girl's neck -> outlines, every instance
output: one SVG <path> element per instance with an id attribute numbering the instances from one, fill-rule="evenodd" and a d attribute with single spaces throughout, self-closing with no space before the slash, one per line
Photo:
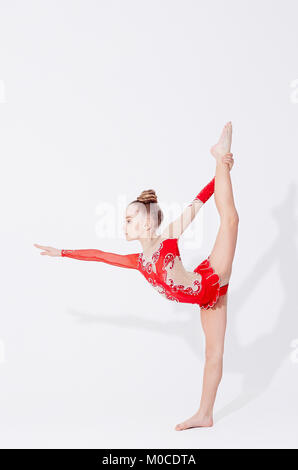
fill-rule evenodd
<path id="1" fill-rule="evenodd" d="M 140 238 L 139 240 L 142 246 L 144 255 L 150 257 L 157 249 L 160 243 L 161 239 L 161 235 L 155 234 L 151 235 L 146 238 Z"/>

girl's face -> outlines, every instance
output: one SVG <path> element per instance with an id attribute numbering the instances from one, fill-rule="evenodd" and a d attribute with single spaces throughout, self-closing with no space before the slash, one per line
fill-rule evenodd
<path id="1" fill-rule="evenodd" d="M 144 205 L 140 203 L 133 203 L 127 206 L 125 218 L 124 230 L 127 240 L 135 240 L 144 237 L 147 232 L 145 227 L 146 223 L 146 209 Z"/>

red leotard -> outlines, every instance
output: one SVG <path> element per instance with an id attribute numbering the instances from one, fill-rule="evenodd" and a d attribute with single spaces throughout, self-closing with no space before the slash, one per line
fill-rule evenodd
<path id="1" fill-rule="evenodd" d="M 146 259 L 143 253 L 136 253 L 124 255 L 106 252 L 97 249 L 61 250 L 61 256 L 82 260 L 93 261 L 98 261 L 117 266 L 127 268 L 138 270 L 155 289 L 167 299 L 178 302 L 197 304 L 201 307 L 208 309 L 214 306 L 217 301 L 219 296 L 223 295 L 227 292 L 228 284 L 220 287 L 220 278 L 210 264 L 209 256 L 204 260 L 192 271 L 186 271 L 182 263 L 178 245 L 178 237 L 162 237 L 158 248 L 153 254 L 150 259 Z M 214 191 L 214 177 L 196 197 L 191 205 L 199 201 L 203 204 L 210 198 Z"/>

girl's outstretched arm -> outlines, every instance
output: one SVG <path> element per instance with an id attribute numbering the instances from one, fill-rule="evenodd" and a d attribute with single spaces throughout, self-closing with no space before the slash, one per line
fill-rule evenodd
<path id="1" fill-rule="evenodd" d="M 211 197 L 214 192 L 215 176 L 197 195 L 189 205 L 184 209 L 182 213 L 177 219 L 170 223 L 164 231 L 163 230 L 162 236 L 166 238 L 179 238 L 180 236 L 186 229 L 194 219 L 197 214 L 206 201 Z"/>
<path id="2" fill-rule="evenodd" d="M 78 250 L 57 249 L 52 247 L 33 244 L 38 248 L 45 250 L 46 251 L 39 253 L 42 255 L 55 256 L 59 256 L 71 258 L 79 260 L 91 261 L 95 261 L 102 262 L 120 267 L 132 269 L 137 269 L 139 253 L 128 254 L 124 255 L 115 253 L 107 252 L 101 250 L 95 249 L 76 249 Z"/>
<path id="3" fill-rule="evenodd" d="M 67 257 L 76 259 L 81 260 L 102 262 L 120 267 L 128 268 L 133 269 L 137 269 L 137 266 L 139 253 L 128 254 L 124 255 L 115 253 L 107 252 L 101 250 L 95 249 L 85 249 L 71 250 L 61 249 L 61 257 Z"/>

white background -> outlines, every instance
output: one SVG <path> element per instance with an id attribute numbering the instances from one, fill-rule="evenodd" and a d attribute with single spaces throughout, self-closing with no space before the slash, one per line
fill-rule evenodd
<path id="1" fill-rule="evenodd" d="M 297 377 L 298 373 L 297 248 L 297 127 L 298 121 L 297 2 L 288 0 L 211 1 L 179 0 L 0 1 L 0 112 L 1 198 L 0 443 L 1 447 L 191 448 L 297 447 Z M 234 125 L 233 150 L 235 163 L 231 176 L 240 220 L 238 241 L 229 290 L 224 376 L 217 395 L 213 428 L 174 431 L 175 425 L 194 414 L 199 405 L 203 372 L 204 340 L 197 306 L 169 302 L 152 289 L 138 272 L 99 263 L 41 256 L 33 243 L 68 249 L 95 248 L 124 254 L 142 251 L 138 241 L 127 243 L 121 230 L 124 214 L 121 210 L 144 189 L 155 188 L 161 204 L 186 205 L 214 175 L 215 162 L 208 149 L 215 143 L 224 124 L 230 119 Z M 213 197 L 202 209 L 191 229 L 179 240 L 182 260 L 192 270 L 210 253 L 220 224 Z M 120 231 L 102 236 L 101 229 L 103 203 L 112 205 Z M 116 224 L 112 217 L 109 228 Z"/>

